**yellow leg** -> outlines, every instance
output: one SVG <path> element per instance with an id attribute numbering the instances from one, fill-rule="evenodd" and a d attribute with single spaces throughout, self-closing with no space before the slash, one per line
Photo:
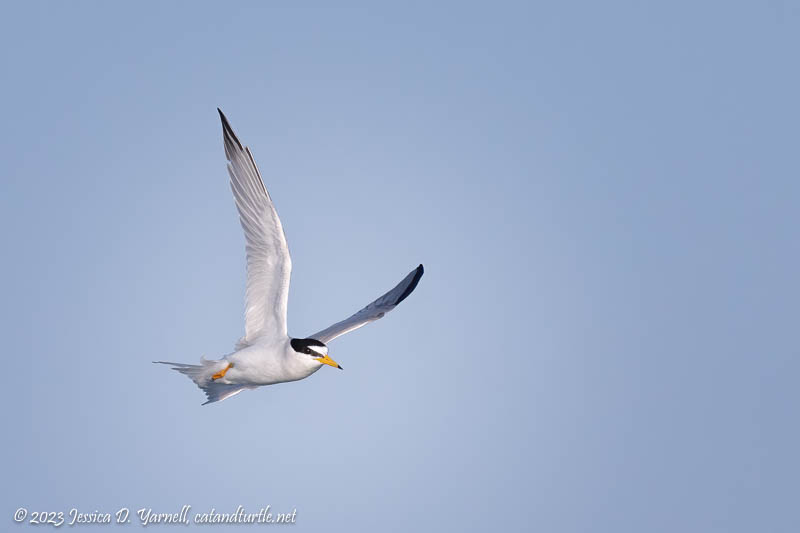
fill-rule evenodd
<path id="1" fill-rule="evenodd" d="M 216 380 L 222 378 L 226 373 L 229 369 L 233 367 L 233 364 L 229 362 L 227 367 L 226 367 L 222 370 L 212 375 L 212 380 Z"/>

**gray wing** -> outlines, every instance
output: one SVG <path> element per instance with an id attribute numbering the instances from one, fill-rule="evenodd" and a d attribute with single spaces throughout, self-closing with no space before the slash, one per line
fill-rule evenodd
<path id="1" fill-rule="evenodd" d="M 241 144 L 223 113 L 218 109 L 223 129 L 223 136 L 231 187 L 246 241 L 247 273 L 245 317 L 245 335 L 237 345 L 237 349 L 250 344 L 255 338 L 266 335 L 287 335 L 287 317 L 288 295 L 292 264 L 286 239 L 280 220 L 249 149 Z"/>
<path id="2" fill-rule="evenodd" d="M 309 337 L 326 344 L 330 341 L 344 334 L 359 328 L 370 322 L 377 320 L 393 309 L 413 292 L 424 272 L 423 264 L 421 264 L 411 272 L 395 287 L 350 317 L 323 330 Z"/>

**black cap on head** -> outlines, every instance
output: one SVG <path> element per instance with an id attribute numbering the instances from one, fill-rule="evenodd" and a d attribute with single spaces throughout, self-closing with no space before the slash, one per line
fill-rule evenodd
<path id="1" fill-rule="evenodd" d="M 296 352 L 310 354 L 311 352 L 308 348 L 313 346 L 320 347 L 326 347 L 323 343 L 315 339 L 309 338 L 304 339 L 300 339 L 292 338 L 290 342 L 291 346 Z"/>

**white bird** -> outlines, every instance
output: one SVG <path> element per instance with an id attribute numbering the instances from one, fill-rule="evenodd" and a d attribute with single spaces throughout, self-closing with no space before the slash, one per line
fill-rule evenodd
<path id="1" fill-rule="evenodd" d="M 246 241 L 247 275 L 246 291 L 245 334 L 236 344 L 235 351 L 218 360 L 202 359 L 199 365 L 159 361 L 186 375 L 206 393 L 207 401 L 202 405 L 223 400 L 247 389 L 306 378 L 324 365 L 342 369 L 328 354 L 327 342 L 381 318 L 406 298 L 416 287 L 424 271 L 421 264 L 391 290 L 348 318 L 306 338 L 290 338 L 287 329 L 287 304 L 292 264 L 281 222 L 249 149 L 241 144 L 223 113 L 218 109 L 222 124 L 224 144 L 231 187 Z"/>

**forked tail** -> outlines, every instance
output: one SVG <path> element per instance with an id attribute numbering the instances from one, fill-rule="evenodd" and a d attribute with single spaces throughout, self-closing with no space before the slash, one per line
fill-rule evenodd
<path id="1" fill-rule="evenodd" d="M 200 365 L 160 361 L 155 361 L 153 363 L 171 365 L 173 369 L 189 377 L 207 396 L 207 400 L 202 405 L 224 400 L 250 387 L 244 385 L 216 383 L 211 377 L 227 365 L 227 361 L 213 360 L 208 360 L 202 357 Z"/>

